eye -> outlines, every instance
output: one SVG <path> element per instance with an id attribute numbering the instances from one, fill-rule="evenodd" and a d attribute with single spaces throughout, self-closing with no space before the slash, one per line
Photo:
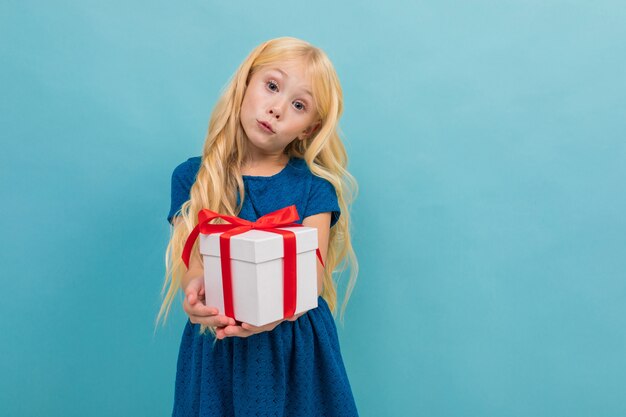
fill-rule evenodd
<path id="1" fill-rule="evenodd" d="M 299 101 L 295 101 L 297 102 L 294 102 L 294 107 L 296 107 L 296 109 L 301 111 L 306 110 L 306 108 L 305 104 Z"/>
<path id="2" fill-rule="evenodd" d="M 278 87 L 277 83 L 273 80 L 270 80 L 266 83 L 268 87 L 271 91 L 277 91 Z M 275 87 L 276 89 L 273 88 Z"/>

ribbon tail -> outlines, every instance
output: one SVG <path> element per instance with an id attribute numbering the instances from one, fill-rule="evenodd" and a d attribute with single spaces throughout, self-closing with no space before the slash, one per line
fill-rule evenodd
<path id="1" fill-rule="evenodd" d="M 325 268 L 325 265 L 322 259 L 321 253 L 318 247 L 316 250 L 316 254 L 318 259 L 324 268 Z"/>
<path id="2" fill-rule="evenodd" d="M 189 268 L 189 262 L 193 246 L 199 234 L 200 230 L 200 224 L 197 224 L 191 232 L 186 241 L 183 250 L 182 255 L 182 259 L 188 270 Z"/>

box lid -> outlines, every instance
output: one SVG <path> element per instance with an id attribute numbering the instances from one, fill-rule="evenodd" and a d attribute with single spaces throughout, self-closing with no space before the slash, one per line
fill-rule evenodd
<path id="1" fill-rule="evenodd" d="M 247 232 L 231 237 L 231 259 L 239 260 L 256 263 L 260 263 L 279 258 L 284 257 L 283 236 L 280 234 L 254 229 Z M 304 227 L 293 227 L 277 228 L 279 229 L 291 231 L 296 234 L 296 251 L 299 253 L 314 250 L 318 247 L 317 234 L 317 228 Z M 200 234 L 200 243 L 199 250 L 202 255 L 215 256 L 220 256 L 219 238 L 220 232 L 208 235 Z"/>

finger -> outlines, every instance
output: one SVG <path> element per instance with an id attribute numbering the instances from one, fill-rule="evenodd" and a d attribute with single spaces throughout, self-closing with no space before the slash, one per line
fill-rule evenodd
<path id="1" fill-rule="evenodd" d="M 183 309 L 187 315 L 189 315 L 193 314 L 193 308 L 194 308 L 188 301 L 186 297 L 183 302 Z"/>
<path id="2" fill-rule="evenodd" d="M 185 296 L 186 294 L 185 300 L 187 300 L 191 306 L 199 302 L 199 292 L 197 287 L 196 287 L 192 284 L 190 284 L 186 290 Z"/>
<path id="3" fill-rule="evenodd" d="M 226 316 L 208 316 L 190 315 L 190 321 L 195 324 L 202 324 L 211 327 L 223 327 L 235 324 L 233 319 Z"/>
<path id="4" fill-rule="evenodd" d="M 199 303 L 192 307 L 192 313 L 197 315 L 206 316 L 215 316 L 219 315 L 219 310 L 216 308 L 207 306 L 201 303 Z"/>
<path id="5" fill-rule="evenodd" d="M 189 301 L 191 305 L 197 302 L 199 298 L 199 295 L 204 289 L 203 281 L 199 279 L 192 279 L 187 285 L 185 292 L 186 297 Z"/>
<path id="6" fill-rule="evenodd" d="M 284 320 L 282 319 L 270 323 L 263 326 L 254 326 L 248 323 L 242 323 L 242 328 L 249 331 L 253 333 L 259 333 L 265 331 L 270 331 L 272 330 L 279 324 Z"/>
<path id="7" fill-rule="evenodd" d="M 247 337 L 253 334 L 255 334 L 254 333 L 241 327 L 241 326 L 234 325 L 224 326 L 224 331 L 225 337 Z"/>
<path id="8" fill-rule="evenodd" d="M 244 329 L 248 331 L 257 333 L 263 331 L 263 326 L 259 326 L 259 327 L 246 323 L 242 323 L 241 326 Z"/>
<path id="9" fill-rule="evenodd" d="M 191 304 L 185 302 L 183 307 L 186 312 L 190 315 L 207 316 L 213 316 L 219 314 L 219 310 L 215 307 L 206 306 L 204 303 L 199 302 L 195 304 Z"/>
<path id="10" fill-rule="evenodd" d="M 219 315 L 219 309 L 216 307 L 206 306 L 203 302 L 199 302 L 193 305 L 189 304 L 185 299 L 183 303 L 183 308 L 186 313 L 190 316 L 194 315 L 195 316 L 200 316 L 202 317 Z"/>
<path id="11" fill-rule="evenodd" d="M 215 332 L 216 338 L 221 340 L 226 338 L 228 336 L 225 331 L 226 326 L 219 326 L 214 328 L 215 330 Z"/>
<path id="12" fill-rule="evenodd" d="M 194 305 L 196 303 L 197 299 L 197 297 L 195 293 L 189 290 L 188 289 L 186 296 L 186 300 L 190 305 Z"/>

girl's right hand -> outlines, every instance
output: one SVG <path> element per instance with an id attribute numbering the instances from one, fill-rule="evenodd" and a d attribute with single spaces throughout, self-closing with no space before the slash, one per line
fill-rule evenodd
<path id="1" fill-rule="evenodd" d="M 204 279 L 203 275 L 190 280 L 185 289 L 185 298 L 183 304 L 183 308 L 190 319 L 191 323 L 198 324 L 202 324 L 210 327 L 219 328 L 236 324 L 235 320 L 224 315 L 219 315 L 219 310 L 215 307 L 206 306 L 204 302 L 205 296 Z"/>

